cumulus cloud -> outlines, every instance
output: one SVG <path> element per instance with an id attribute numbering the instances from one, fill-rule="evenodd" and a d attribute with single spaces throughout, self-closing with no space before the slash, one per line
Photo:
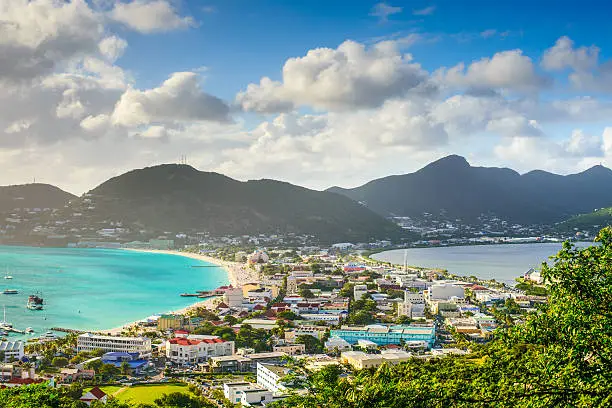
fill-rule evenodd
<path id="1" fill-rule="evenodd" d="M 100 16 L 93 11 L 84 0 L 61 1 L 49 0 L 12 0 L 0 2 L 0 81 L 29 80 L 50 73 L 59 66 L 66 63 L 71 59 L 94 50 L 103 36 L 103 25 Z"/>
<path id="2" fill-rule="evenodd" d="M 192 72 L 179 72 L 173 74 L 159 87 L 143 91 L 131 88 L 123 94 L 115 107 L 112 117 L 112 122 L 117 125 L 132 127 L 149 124 L 158 121 L 174 121 L 178 120 L 191 121 L 211 120 L 222 122 L 229 122 L 229 107 L 221 100 L 202 91 L 197 74 Z"/>
<path id="3" fill-rule="evenodd" d="M 188 16 L 184 17 L 180 16 L 171 3 L 165 0 L 135 0 L 128 2 L 118 2 L 110 13 L 110 17 L 115 21 L 120 23 L 136 31 L 147 34 L 157 32 L 164 32 L 179 29 L 183 29 L 195 26 L 195 22 L 193 18 Z"/>
<path id="4" fill-rule="evenodd" d="M 341 110 L 367 108 L 379 106 L 389 99 L 402 96 L 427 80 L 427 74 L 419 64 L 413 62 L 410 54 L 401 54 L 398 48 L 398 41 L 386 41 L 380 42 L 371 47 L 352 41 L 345 41 L 337 49 L 321 48 L 310 50 L 304 57 L 292 58 L 286 61 L 283 68 L 282 81 L 275 81 L 264 77 L 259 84 L 250 84 L 247 89 L 237 95 L 237 102 L 243 109 L 265 113 L 287 111 L 296 106 L 312 106 L 318 109 Z"/>
<path id="5" fill-rule="evenodd" d="M 599 48 L 595 46 L 588 47 L 584 46 L 577 48 L 574 47 L 574 43 L 568 36 L 563 36 L 556 41 L 555 45 L 544 52 L 541 62 L 543 68 L 549 70 L 562 70 L 568 68 L 578 71 L 588 70 L 594 68 L 597 64 L 599 56 Z"/>
<path id="6" fill-rule="evenodd" d="M 463 62 L 449 69 L 441 69 L 436 74 L 437 78 L 444 84 L 453 87 L 463 87 L 484 88 L 503 89 L 519 91 L 530 91 L 537 90 L 549 84 L 549 80 L 537 74 L 532 60 L 519 49 L 496 53 L 492 58 L 483 58 L 470 64 L 467 68 Z"/>

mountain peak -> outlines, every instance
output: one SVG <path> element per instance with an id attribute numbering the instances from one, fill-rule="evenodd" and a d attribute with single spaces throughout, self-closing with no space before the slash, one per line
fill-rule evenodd
<path id="1" fill-rule="evenodd" d="M 598 165 L 592 166 L 592 167 L 578 174 L 589 175 L 612 175 L 612 170 L 600 164 Z"/>
<path id="2" fill-rule="evenodd" d="M 463 169 L 471 167 L 467 160 L 463 157 L 458 155 L 450 155 L 439 159 L 429 164 L 422 169 L 428 169 L 439 168 L 444 169 Z"/>

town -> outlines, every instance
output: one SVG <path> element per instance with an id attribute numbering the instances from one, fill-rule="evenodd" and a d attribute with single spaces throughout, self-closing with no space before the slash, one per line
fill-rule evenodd
<path id="1" fill-rule="evenodd" d="M 533 270 L 526 273 L 515 287 L 496 282 L 456 276 L 444 271 L 377 262 L 351 244 L 336 244 L 328 248 L 302 247 L 288 249 L 261 246 L 251 252 L 246 252 L 247 247 L 239 245 L 211 246 L 206 244 L 184 247 L 183 252 L 205 255 L 247 270 L 235 285 L 222 286 L 206 294 L 212 297 L 179 314 L 156 315 L 127 326 L 115 333 L 71 331 L 61 338 L 51 334 L 29 341 L 1 341 L 0 358 L 5 361 L 0 367 L 1 387 L 11 387 L 44 382 L 60 388 L 75 383 L 83 389 L 79 399 L 89 405 L 94 401 L 105 402 L 110 398 L 127 400 L 141 394 L 144 387 L 151 396 L 176 390 L 196 395 L 214 406 L 264 406 L 303 391 L 295 378 L 334 365 L 349 377 L 360 370 L 396 364 L 414 359 L 430 359 L 469 353 L 471 348 L 494 339 L 496 327 L 516 324 L 548 298 L 539 273 Z"/>

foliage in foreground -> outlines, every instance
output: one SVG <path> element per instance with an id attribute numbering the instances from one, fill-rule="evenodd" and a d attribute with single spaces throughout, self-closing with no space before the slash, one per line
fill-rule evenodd
<path id="1" fill-rule="evenodd" d="M 415 360 L 393 367 L 383 366 L 376 370 L 364 370 L 346 378 L 339 367 L 328 367 L 317 373 L 309 374 L 305 386 L 310 392 L 275 403 L 274 407 L 327 407 L 331 408 L 386 407 L 612 407 L 612 273 L 612 227 L 601 230 L 596 240 L 602 245 L 578 249 L 565 242 L 561 251 L 553 258 L 554 264 L 548 268 L 544 263 L 542 273 L 549 292 L 549 302 L 536 313 L 530 314 L 523 324 L 499 330 L 496 340 L 485 346 L 475 346 L 472 354 L 464 357 L 450 357 L 425 361 Z"/>

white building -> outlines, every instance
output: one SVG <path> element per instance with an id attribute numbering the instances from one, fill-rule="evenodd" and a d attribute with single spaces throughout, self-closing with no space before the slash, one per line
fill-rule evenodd
<path id="1" fill-rule="evenodd" d="M 413 319 L 419 319 L 425 317 L 425 304 L 419 303 L 404 302 L 402 303 L 398 303 L 397 316 L 407 316 Z"/>
<path id="2" fill-rule="evenodd" d="M 267 389 L 275 395 L 283 394 L 287 388 L 283 385 L 282 380 L 289 372 L 288 368 L 271 364 L 257 363 L 257 384 Z"/>
<path id="3" fill-rule="evenodd" d="M 463 286 L 454 284 L 446 283 L 439 283 L 432 285 L 429 289 L 429 299 L 432 300 L 436 299 L 439 300 L 448 300 L 453 297 L 461 299 L 465 298 L 465 292 Z"/>
<path id="4" fill-rule="evenodd" d="M 2 341 L 0 344 L 0 352 L 4 352 L 4 362 L 16 360 L 20 360 L 24 355 L 24 343 L 21 341 Z"/>
<path id="5" fill-rule="evenodd" d="M 352 347 L 351 347 L 350 343 L 339 337 L 333 336 L 335 337 L 331 337 L 324 343 L 326 352 L 327 351 L 332 351 L 336 350 L 341 351 L 351 350 Z"/>
<path id="6" fill-rule="evenodd" d="M 215 357 L 233 355 L 234 351 L 234 342 L 221 339 L 215 336 L 206 336 L 210 338 L 203 339 L 185 338 L 179 337 L 167 340 L 165 345 L 166 351 L 166 356 L 168 360 L 176 364 L 185 365 L 192 365 L 206 361 L 211 357 Z"/>
<path id="7" fill-rule="evenodd" d="M 126 337 L 112 336 L 96 335 L 89 333 L 78 335 L 77 342 L 77 352 L 86 351 L 92 351 L 97 349 L 101 349 L 105 352 L 120 352 L 139 353 L 142 358 L 148 358 L 151 354 L 151 340 L 144 337 Z"/>
<path id="8" fill-rule="evenodd" d="M 245 382 L 236 382 L 234 383 L 226 383 L 223 385 L 225 398 L 229 400 L 233 404 L 240 404 L 243 406 L 249 406 L 257 404 L 267 403 L 273 401 L 272 392 L 256 384 Z"/>
<path id="9" fill-rule="evenodd" d="M 367 285 L 360 284 L 354 286 L 354 299 L 357 300 L 361 300 L 364 294 L 367 294 L 368 290 Z"/>
<path id="10" fill-rule="evenodd" d="M 335 324 L 339 324 L 341 317 L 340 315 L 326 314 L 301 314 L 301 316 L 304 320 L 315 321 L 323 321 L 327 323 Z"/>
<path id="11" fill-rule="evenodd" d="M 242 288 L 228 288 L 224 293 L 224 302 L 231 308 L 240 308 L 244 300 Z"/>

